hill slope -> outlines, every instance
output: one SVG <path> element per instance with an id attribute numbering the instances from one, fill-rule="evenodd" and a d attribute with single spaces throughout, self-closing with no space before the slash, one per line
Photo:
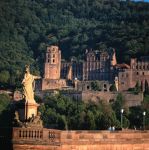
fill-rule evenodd
<path id="1" fill-rule="evenodd" d="M 0 79 L 1 85 L 9 85 L 16 86 L 18 79 L 21 78 L 22 70 L 23 66 L 28 63 L 33 64 L 31 69 L 42 71 L 45 51 L 48 44 L 58 44 L 62 51 L 63 58 L 67 59 L 73 55 L 77 56 L 79 59 L 83 57 L 83 54 L 86 48 L 101 49 L 112 47 L 116 49 L 118 60 L 120 62 L 128 62 L 130 57 L 137 57 L 141 55 L 149 55 L 149 3 L 135 2 L 124 2 L 117 0 L 66 0 L 12 0 L 1 0 L 0 5 L 0 77 L 4 77 Z"/>

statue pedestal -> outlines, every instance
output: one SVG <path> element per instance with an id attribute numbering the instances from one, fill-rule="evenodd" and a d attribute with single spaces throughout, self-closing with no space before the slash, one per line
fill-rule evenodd
<path id="1" fill-rule="evenodd" d="M 39 105 L 40 104 L 34 103 L 27 103 L 29 102 L 25 103 L 25 120 L 29 120 L 27 119 L 37 116 L 37 109 Z"/>
<path id="2" fill-rule="evenodd" d="M 35 103 L 27 103 L 23 100 L 21 101 L 17 104 L 16 105 L 15 117 L 13 122 L 14 126 L 19 127 L 23 127 L 28 128 L 28 127 L 32 128 L 30 127 L 39 128 L 43 128 L 43 123 L 40 117 L 41 115 L 41 113 L 37 111 L 38 109 L 39 104 Z"/>
<path id="3" fill-rule="evenodd" d="M 33 118 L 33 117 L 37 116 L 37 111 L 39 104 L 35 103 L 27 103 L 29 102 L 26 103 L 25 101 L 21 101 L 18 105 L 17 108 L 19 116 L 19 120 L 23 122 L 27 121 L 29 118 Z"/>

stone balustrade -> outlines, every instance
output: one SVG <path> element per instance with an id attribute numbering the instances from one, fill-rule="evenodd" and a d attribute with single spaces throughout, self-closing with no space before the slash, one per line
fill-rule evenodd
<path id="1" fill-rule="evenodd" d="M 47 143 L 58 143 L 56 144 L 60 143 L 60 131 L 58 130 L 49 129 L 41 128 L 13 128 L 13 142 L 15 143 L 24 141 L 22 142 L 27 143 L 31 143 L 29 142 L 34 141 L 36 144 L 36 141 L 40 142 L 41 144 L 46 142 Z"/>
<path id="2" fill-rule="evenodd" d="M 19 132 L 20 133 L 16 136 L 19 136 L 20 139 L 42 139 L 42 134 L 43 134 L 42 130 L 38 129 L 37 130 L 35 129 L 28 129 L 30 130 L 26 129 L 22 129 L 24 130 L 20 129 Z"/>

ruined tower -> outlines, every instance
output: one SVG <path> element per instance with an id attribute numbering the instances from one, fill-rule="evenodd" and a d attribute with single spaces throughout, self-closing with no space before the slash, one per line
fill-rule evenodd
<path id="1" fill-rule="evenodd" d="M 61 67 L 61 51 L 58 46 L 51 46 L 47 47 L 47 48 L 45 64 L 44 77 L 42 80 L 42 90 L 59 89 L 63 88 L 61 87 L 66 87 L 66 81 L 65 79 L 61 79 L 60 77 Z"/>
<path id="2" fill-rule="evenodd" d="M 60 75 L 61 61 L 61 52 L 58 47 L 59 46 L 49 46 L 51 47 L 47 47 L 46 58 L 45 67 L 44 78 L 47 79 L 60 79 Z"/>

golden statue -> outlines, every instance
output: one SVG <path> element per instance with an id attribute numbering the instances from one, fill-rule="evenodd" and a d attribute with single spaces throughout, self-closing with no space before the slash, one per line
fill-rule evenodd
<path id="1" fill-rule="evenodd" d="M 30 69 L 28 65 L 26 65 L 25 73 L 24 78 L 22 82 L 23 86 L 23 93 L 25 97 L 26 102 L 31 103 L 36 103 L 34 99 L 34 83 L 35 79 L 39 79 L 42 77 L 32 75 L 31 73 L 30 75 Z"/>

